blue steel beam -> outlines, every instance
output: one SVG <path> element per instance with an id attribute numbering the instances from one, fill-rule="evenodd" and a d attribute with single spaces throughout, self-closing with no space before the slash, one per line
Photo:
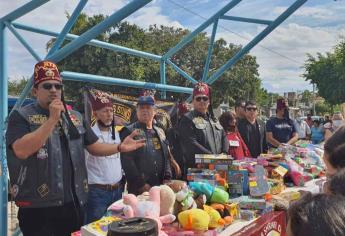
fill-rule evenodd
<path id="1" fill-rule="evenodd" d="M 255 19 L 251 18 L 247 18 L 234 16 L 230 16 L 224 15 L 225 16 L 221 16 L 220 19 L 227 20 L 243 22 L 250 23 L 260 24 L 269 25 L 272 23 L 273 23 L 273 21 L 267 20 Z"/>
<path id="2" fill-rule="evenodd" d="M 26 41 L 16 30 L 10 23 L 6 22 L 5 23 L 5 24 L 7 27 L 14 35 L 20 42 L 30 53 L 36 60 L 36 61 L 40 61 L 41 59 L 40 57 Z"/>
<path id="3" fill-rule="evenodd" d="M 80 73 L 65 71 L 61 73 L 61 75 L 64 80 L 70 80 L 74 81 L 87 82 L 104 84 L 124 86 L 129 87 L 140 88 L 160 90 L 180 93 L 184 93 L 191 94 L 193 90 L 192 88 L 180 87 L 179 86 L 167 85 L 160 84 L 148 82 L 128 80 L 129 79 L 123 79 L 104 76 L 95 75 Z"/>
<path id="4" fill-rule="evenodd" d="M 205 29 L 217 19 L 221 16 L 223 15 L 238 4 L 242 0 L 234 0 L 232 1 L 226 5 L 220 10 L 207 20 L 195 30 L 191 33 L 182 39 L 177 45 L 172 48 L 164 55 L 163 54 L 163 59 L 165 60 L 169 58 L 182 48 L 191 41 L 194 37 Z"/>
<path id="5" fill-rule="evenodd" d="M 193 78 L 180 68 L 169 59 L 168 58 L 166 62 L 170 65 L 181 75 L 185 78 L 189 80 L 194 84 L 196 84 L 198 81 Z"/>
<path id="6" fill-rule="evenodd" d="M 70 17 L 59 35 L 58 36 L 51 49 L 49 50 L 48 55 L 50 55 L 59 49 L 63 42 L 66 36 L 73 26 L 78 18 L 80 14 L 80 13 L 85 6 L 88 0 L 80 0 L 80 1 Z"/>
<path id="7" fill-rule="evenodd" d="M 166 85 L 166 66 L 165 61 L 162 60 L 160 63 L 160 83 L 164 85 Z M 163 90 L 161 96 L 162 94 L 162 98 L 165 99 L 166 99 L 166 90 Z"/>
<path id="8" fill-rule="evenodd" d="M 50 0 L 33 0 L 18 8 L 12 12 L 8 14 L 0 19 L 0 22 L 8 21 L 12 21 L 18 18 L 35 9 L 39 7 L 49 1 Z"/>
<path id="9" fill-rule="evenodd" d="M 210 77 L 206 82 L 209 84 L 211 84 L 217 80 L 224 72 L 232 66 L 239 60 L 241 59 L 241 57 L 247 53 L 262 40 L 277 27 L 292 14 L 301 6 L 308 0 L 297 0 L 275 20 L 274 19 L 273 23 L 268 26 L 258 35 L 249 43 L 244 47 L 234 56 L 220 68 L 213 74 Z"/>
<path id="10" fill-rule="evenodd" d="M 134 0 L 125 6 L 110 16 L 100 23 L 96 25 L 68 44 L 59 50 L 48 56 L 44 59 L 50 60 L 54 62 L 58 62 L 60 61 L 84 45 L 113 25 L 120 21 L 140 8 L 147 4 L 153 0 Z M 31 76 L 30 80 L 29 80 L 12 110 L 18 109 L 23 103 L 25 98 L 29 92 L 32 86 L 33 82 L 33 76 Z"/>
<path id="11" fill-rule="evenodd" d="M 89 45 L 98 47 L 111 50 L 113 51 L 127 53 L 127 54 L 145 58 L 150 59 L 157 61 L 161 61 L 161 56 L 160 56 L 153 54 L 132 49 L 125 47 L 104 42 L 97 40 L 92 40 L 86 44 Z M 60 34 L 59 33 L 52 31 L 43 29 L 39 29 L 35 27 L 19 23 L 14 23 L 12 24 L 15 28 L 27 31 L 41 34 L 56 37 Z M 67 34 L 65 38 L 65 39 L 69 40 L 73 40 L 78 38 L 80 36 L 72 34 Z"/>
<path id="12" fill-rule="evenodd" d="M 48 56 L 47 59 L 57 62 L 63 59 L 93 39 L 106 30 L 110 27 L 119 22 L 137 10 L 151 2 L 153 0 L 134 0 L 125 6 L 110 16 L 100 23 L 96 25 L 89 30 L 84 33 L 79 37 L 63 47 L 58 51 L 53 54 Z"/>
<path id="13" fill-rule="evenodd" d="M 5 135 L 6 123 L 6 119 L 8 112 L 8 79 L 7 64 L 8 60 L 7 55 L 7 42 L 6 27 L 4 23 L 0 21 L 0 102 L 0 143 L 1 147 L 0 162 L 0 177 L 1 175 L 0 184 L 0 227 L 0 235 L 7 235 L 7 226 L 8 228 L 7 219 L 7 204 L 8 200 L 7 197 L 8 191 L 7 193 L 8 188 L 7 184 L 8 182 L 6 158 L 6 144 Z"/>
<path id="14" fill-rule="evenodd" d="M 207 56 L 203 73 L 202 80 L 203 81 L 205 81 L 207 77 L 209 70 L 209 66 L 212 54 L 212 52 L 214 44 L 215 37 L 218 25 L 218 20 L 217 18 L 214 22 L 213 26 L 212 33 L 209 44 L 208 52 Z"/>

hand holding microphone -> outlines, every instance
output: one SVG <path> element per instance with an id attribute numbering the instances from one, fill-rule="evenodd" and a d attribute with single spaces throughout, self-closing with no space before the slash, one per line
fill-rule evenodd
<path id="1" fill-rule="evenodd" d="M 61 112 L 66 112 L 65 108 L 64 107 L 63 102 L 59 99 L 54 99 L 49 105 L 49 119 L 51 119 L 55 122 L 57 123 L 60 119 L 61 117 Z"/>

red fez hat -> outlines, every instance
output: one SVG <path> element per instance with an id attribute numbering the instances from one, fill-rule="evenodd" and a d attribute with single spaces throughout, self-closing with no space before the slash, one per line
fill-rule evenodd
<path id="1" fill-rule="evenodd" d="M 90 97 L 91 105 L 92 105 L 92 109 L 95 111 L 99 110 L 105 107 L 113 107 L 113 104 L 108 94 L 100 92 L 95 92 L 97 93 L 93 93 Z"/>
<path id="2" fill-rule="evenodd" d="M 202 82 L 198 82 L 195 86 L 193 90 L 193 97 L 200 96 L 205 96 L 209 97 L 209 88 L 207 84 Z"/>
<path id="3" fill-rule="evenodd" d="M 288 107 L 286 102 L 285 98 L 278 98 L 277 101 L 276 109 L 279 110 L 280 110 L 284 109 Z"/>
<path id="4" fill-rule="evenodd" d="M 178 104 L 178 114 L 181 116 L 189 111 L 189 109 L 186 103 L 182 103 L 182 102 Z"/>
<path id="5" fill-rule="evenodd" d="M 42 82 L 48 80 L 55 80 L 59 82 L 63 82 L 61 78 L 57 67 L 56 64 L 50 61 L 41 61 L 36 64 L 34 68 L 34 85 L 37 85 Z"/>

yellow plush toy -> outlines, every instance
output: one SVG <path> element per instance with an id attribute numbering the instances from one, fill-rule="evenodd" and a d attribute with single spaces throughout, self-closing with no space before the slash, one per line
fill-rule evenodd
<path id="1" fill-rule="evenodd" d="M 191 210 L 186 210 L 179 213 L 178 216 L 178 220 L 182 227 L 186 230 L 190 230 L 203 231 L 208 230 L 208 228 L 210 221 L 210 217 L 208 213 L 203 210 L 199 209 L 189 209 Z"/>
<path id="2" fill-rule="evenodd" d="M 221 227 L 225 225 L 225 220 L 223 219 L 222 218 L 219 212 L 213 208 L 207 205 L 203 205 L 204 209 L 210 217 L 209 228 L 213 229 L 219 227 Z"/>

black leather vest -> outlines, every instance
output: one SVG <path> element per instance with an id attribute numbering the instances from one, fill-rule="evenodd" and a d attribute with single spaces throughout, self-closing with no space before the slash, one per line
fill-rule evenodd
<path id="1" fill-rule="evenodd" d="M 71 140 L 67 132 L 68 128 L 66 123 L 62 125 L 67 140 L 68 146 L 61 144 L 60 137 L 61 128 L 58 126 L 54 129 L 47 141 L 39 151 L 25 160 L 22 160 L 16 157 L 12 149 L 7 148 L 7 158 L 11 184 L 12 194 L 17 205 L 21 207 L 27 207 L 32 208 L 41 207 L 60 206 L 64 204 L 64 192 L 71 188 L 63 186 L 63 175 L 62 164 L 63 158 L 61 148 L 68 148 L 72 162 L 72 168 L 74 179 L 73 183 L 75 192 L 80 205 L 86 204 L 88 190 L 87 179 L 87 173 L 85 163 L 84 145 L 83 136 L 85 132 L 81 114 L 75 111 L 69 111 L 71 119 L 77 128 L 80 134 L 80 138 Z M 48 118 L 43 110 L 36 104 L 31 104 L 18 110 L 19 114 L 27 121 L 30 128 L 30 133 L 39 128 Z"/>

